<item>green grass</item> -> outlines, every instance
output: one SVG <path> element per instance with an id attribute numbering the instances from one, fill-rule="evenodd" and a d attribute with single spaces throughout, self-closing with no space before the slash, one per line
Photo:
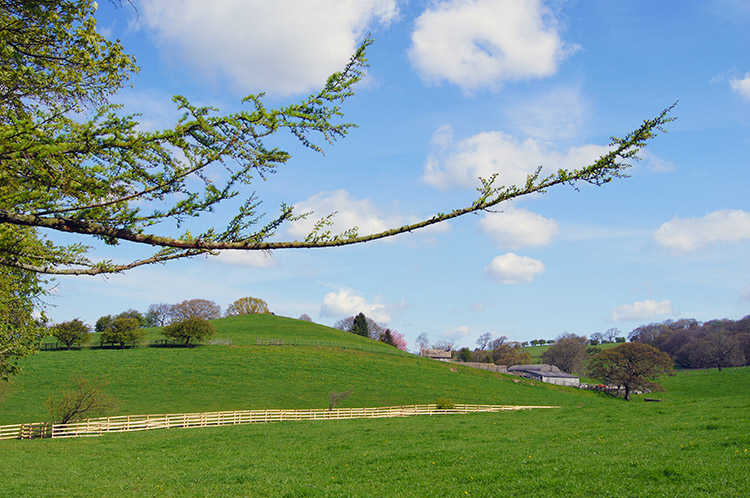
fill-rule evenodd
<path id="1" fill-rule="evenodd" d="M 534 346 L 530 346 L 523 349 L 524 352 L 528 352 L 530 355 L 532 360 L 532 364 L 539 364 L 543 363 L 542 356 L 552 345 Z M 620 345 L 620 343 L 609 343 L 605 344 L 601 344 L 594 346 L 603 350 L 609 349 Z"/>
<path id="2" fill-rule="evenodd" d="M 585 402 L 555 410 L 331 422 L 303 422 L 112 435 L 99 438 L 67 440 L 8 441 L 0 443 L 0 496 L 114 496 L 338 496 L 359 497 L 382 496 L 414 497 L 431 496 L 541 496 L 745 497 L 750 489 L 749 379 L 750 368 L 710 372 L 694 372 L 669 378 L 663 403 L 626 402 L 605 398 L 582 398 Z"/>
<path id="3" fill-rule="evenodd" d="M 0 424 L 7 424 L 47 420 L 48 416 L 43 407 L 44 400 L 68 388 L 72 375 L 101 379 L 109 383 L 107 391 L 119 400 L 121 414 L 148 414 L 271 408 L 327 408 L 330 391 L 353 390 L 352 395 L 338 406 L 380 406 L 436 402 L 439 397 L 452 398 L 455 402 L 505 404 L 568 404 L 578 402 L 581 395 L 577 390 L 526 382 L 516 385 L 508 376 L 426 359 L 401 352 L 390 346 L 348 333 L 305 322 L 266 315 L 216 320 L 219 335 L 232 336 L 234 346 L 204 346 L 193 348 L 86 349 L 67 351 L 44 351 L 25 359 L 22 364 L 23 370 L 7 388 L 0 405 Z M 290 340 L 305 340 L 339 344 L 344 347 L 280 346 L 253 346 L 256 337 Z"/>
<path id="4" fill-rule="evenodd" d="M 413 357 L 327 347 L 208 347 L 189 349 L 84 350 L 40 353 L 24 361 L 24 372 L 1 394 L 0 415 L 4 420 L 43 420 L 40 403 L 46 395 L 60 389 L 73 371 L 110 377 L 110 392 L 121 399 L 123 413 L 150 413 L 242 408 L 326 407 L 329 390 L 355 389 L 341 407 L 433 402 L 444 396 L 459 402 L 560 405 L 560 409 L 484 414 L 320 422 L 292 422 L 187 430 L 166 430 L 64 440 L 0 441 L 0 496 L 119 497 L 285 496 L 305 497 L 559 496 L 574 497 L 618 496 L 627 497 L 750 497 L 750 368 L 681 372 L 663 379 L 667 392 L 646 395 L 663 399 L 662 403 L 645 403 L 640 395 L 629 403 L 602 395 L 524 381 L 516 383 L 506 376 Z M 268 330 L 252 332 L 266 335 L 274 332 L 272 318 Z M 304 332 L 289 329 L 287 336 Z"/>

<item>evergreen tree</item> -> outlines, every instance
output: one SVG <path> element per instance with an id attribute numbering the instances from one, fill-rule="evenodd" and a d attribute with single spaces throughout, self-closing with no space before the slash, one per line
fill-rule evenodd
<path id="1" fill-rule="evenodd" d="M 366 318 L 364 314 L 360 312 L 359 314 L 355 316 L 353 324 L 350 330 L 353 333 L 365 337 L 369 337 L 369 331 Z"/>
<path id="2" fill-rule="evenodd" d="M 395 347 L 397 346 L 395 342 L 394 338 L 390 329 L 386 329 L 384 333 L 380 336 L 380 341 Z"/>

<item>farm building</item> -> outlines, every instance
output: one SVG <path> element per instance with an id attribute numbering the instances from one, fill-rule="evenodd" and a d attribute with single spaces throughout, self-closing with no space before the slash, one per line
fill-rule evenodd
<path id="1" fill-rule="evenodd" d="M 420 355 L 430 358 L 442 361 L 447 361 L 451 360 L 452 354 L 450 349 L 421 349 Z"/>
<path id="2" fill-rule="evenodd" d="M 508 368 L 508 373 L 547 383 L 567 386 L 578 387 L 580 380 L 578 376 L 572 375 L 564 372 L 554 365 L 544 364 L 535 364 L 533 365 L 516 365 Z"/>

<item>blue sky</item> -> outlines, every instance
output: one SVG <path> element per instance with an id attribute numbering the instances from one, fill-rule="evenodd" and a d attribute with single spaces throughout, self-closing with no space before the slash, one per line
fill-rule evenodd
<path id="1" fill-rule="evenodd" d="M 340 69 L 366 33 L 373 33 L 368 76 L 344 107 L 346 119 L 359 125 L 349 136 L 317 155 L 284 136 L 277 142 L 294 156 L 278 173 L 253 186 L 271 217 L 282 201 L 322 216 L 336 210 L 338 231 L 357 225 L 361 234 L 425 217 L 471 203 L 480 177 L 498 172 L 501 183 L 517 183 L 540 164 L 549 170 L 585 165 L 606 149 L 610 136 L 624 135 L 678 100 L 669 132 L 653 141 L 627 178 L 602 187 L 558 188 L 499 207 L 497 212 L 468 216 L 434 228 L 388 240 L 337 249 L 279 251 L 273 254 L 234 253 L 137 269 L 119 276 L 58 278 L 48 313 L 55 322 L 79 317 L 91 324 L 101 315 L 194 298 L 212 299 L 224 307 L 243 295 L 263 298 L 274 313 L 295 318 L 305 313 L 324 325 L 360 311 L 404 335 L 412 348 L 417 334 L 472 347 L 485 331 L 519 341 L 555 337 L 566 331 L 586 335 L 616 327 L 626 334 L 640 324 L 684 317 L 737 319 L 750 313 L 750 206 L 748 201 L 750 126 L 750 5 L 740 0 L 594 2 L 510 0 L 439 1 L 355 0 L 279 1 L 234 0 L 136 0 L 137 11 L 100 2 L 99 30 L 121 40 L 143 69 L 113 101 L 142 114 L 143 128 L 167 127 L 177 116 L 169 97 L 180 93 L 196 104 L 238 111 L 242 96 L 265 90 L 269 104 L 291 103 L 316 90 L 330 73 Z M 115 249 L 97 247 L 97 255 L 123 261 L 146 253 L 126 243 Z M 222 225 L 232 212 L 232 204 L 196 221 L 195 226 Z M 302 239 L 309 226 L 293 223 L 280 231 L 279 238 Z"/>

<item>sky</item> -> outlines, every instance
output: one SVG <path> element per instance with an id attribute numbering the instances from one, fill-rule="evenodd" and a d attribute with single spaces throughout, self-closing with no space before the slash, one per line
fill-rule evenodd
<path id="1" fill-rule="evenodd" d="M 135 7 L 99 2 L 98 30 L 120 40 L 142 69 L 112 100 L 141 115 L 142 129 L 167 128 L 178 116 L 170 96 L 180 93 L 197 105 L 210 105 L 227 112 L 241 110 L 243 96 L 264 91 L 269 107 L 296 102 L 320 88 L 329 74 L 341 69 L 364 37 L 371 33 L 368 74 L 344 106 L 345 120 L 359 125 L 345 139 L 324 147 L 325 155 L 304 148 L 286 135 L 277 139 L 294 157 L 276 173 L 252 186 L 271 218 L 283 201 L 320 216 L 336 211 L 336 232 L 357 226 L 361 235 L 472 204 L 480 178 L 497 172 L 500 184 L 520 183 L 541 164 L 548 172 L 587 165 L 606 150 L 611 136 L 623 136 L 677 101 L 668 132 L 654 139 L 625 178 L 604 186 L 560 187 L 420 231 L 377 242 L 332 249 L 284 250 L 270 254 L 234 252 L 136 269 L 120 275 L 57 278 L 47 312 L 54 323 L 79 317 L 91 325 L 102 315 L 195 298 L 211 299 L 225 308 L 240 296 L 262 297 L 276 314 L 296 318 L 305 313 L 325 326 L 360 312 L 405 336 L 412 350 L 419 334 L 473 348 L 479 335 L 487 332 L 513 340 L 552 339 L 565 332 L 586 335 L 617 327 L 623 336 L 641 324 L 688 317 L 703 321 L 718 318 L 738 319 L 750 313 L 750 159 L 750 4 L 742 0 L 587 2 L 571 0 L 436 0 L 428 2 L 388 0 L 134 0 Z M 131 244 L 106 249 L 93 243 L 97 257 L 126 261 L 147 254 Z M 223 226 L 237 207 L 231 203 L 187 227 Z M 309 229 L 309 222 L 295 222 L 281 229 L 274 240 L 301 240 Z"/>

